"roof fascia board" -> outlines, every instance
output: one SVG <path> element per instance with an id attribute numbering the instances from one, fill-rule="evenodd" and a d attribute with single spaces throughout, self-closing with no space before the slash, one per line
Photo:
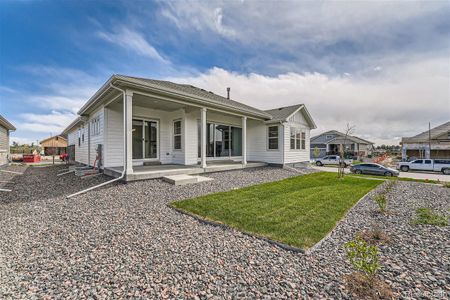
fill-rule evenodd
<path id="1" fill-rule="evenodd" d="M 126 87 L 139 88 L 150 91 L 157 94 L 162 94 L 162 96 L 176 96 L 182 98 L 177 101 L 182 101 L 183 104 L 194 106 L 203 107 L 207 106 L 207 108 L 212 109 L 219 111 L 235 112 L 235 114 L 242 116 L 252 116 L 256 119 L 269 119 L 272 117 L 267 114 L 259 114 L 242 109 L 234 109 L 227 105 L 222 105 L 218 103 L 210 101 L 202 97 L 194 97 L 185 93 L 177 92 L 167 89 L 163 89 L 159 87 L 149 87 L 146 85 L 132 83 L 126 82 L 128 81 L 116 80 L 119 82 L 123 82 Z M 141 94 L 147 96 L 156 98 L 156 95 L 137 90 L 131 90 L 135 93 Z M 161 100 L 176 102 L 177 99 L 168 98 L 159 96 Z"/>
<path id="2" fill-rule="evenodd" d="M 7 119 L 0 115 L 0 125 L 1 125 L 7 129 L 9 131 L 15 131 L 16 129 Z"/>
<path id="3" fill-rule="evenodd" d="M 199 104 L 185 101 L 181 100 L 175 99 L 172 97 L 167 97 L 163 95 L 159 95 L 158 93 L 154 94 L 150 94 L 142 91 L 130 90 L 135 94 L 137 94 L 145 96 L 154 98 L 159 100 L 177 103 L 196 107 L 201 108 L 205 107 L 205 105 L 203 104 Z M 216 108 L 208 106 L 206 107 L 208 110 L 215 111 L 225 113 L 240 117 L 245 117 L 243 116 L 249 117 L 249 116 L 241 113 L 237 113 L 235 112 Z M 251 116 L 250 117 L 251 119 L 260 120 L 264 120 L 264 118 Z"/>
<path id="4" fill-rule="evenodd" d="M 83 115 L 90 107 L 96 103 L 101 96 L 103 94 L 108 90 L 109 86 L 109 85 L 113 80 L 115 78 L 114 74 L 113 76 L 111 76 L 93 96 L 81 107 L 77 113 L 79 115 Z"/>

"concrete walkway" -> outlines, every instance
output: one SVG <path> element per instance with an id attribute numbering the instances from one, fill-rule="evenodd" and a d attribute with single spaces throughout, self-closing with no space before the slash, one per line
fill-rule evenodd
<path id="1" fill-rule="evenodd" d="M 404 178 L 421 179 L 436 180 L 450 182 L 450 175 L 445 175 L 441 173 L 437 173 L 417 172 L 400 172 L 399 178 Z M 337 167 L 324 167 L 312 166 L 314 169 L 326 172 L 336 172 L 337 174 Z M 350 173 L 350 169 L 346 168 L 344 173 Z M 376 177 L 376 175 L 373 176 Z"/>

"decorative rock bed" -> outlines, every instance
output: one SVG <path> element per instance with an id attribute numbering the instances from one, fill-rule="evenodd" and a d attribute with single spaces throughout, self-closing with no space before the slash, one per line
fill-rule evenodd
<path id="1" fill-rule="evenodd" d="M 0 195 L 0 298 L 42 298 L 110 298 L 114 297 L 179 298 L 272 298 L 282 299 L 306 297 L 348 298 L 342 282 L 343 275 L 353 271 L 346 260 L 342 245 L 362 229 L 368 229 L 377 221 L 391 238 L 391 243 L 381 247 L 381 277 L 390 283 L 396 293 L 404 297 L 432 296 L 444 291 L 450 294 L 448 273 L 450 247 L 449 240 L 450 228 L 409 224 L 418 207 L 428 207 L 447 215 L 450 208 L 450 189 L 432 185 L 400 181 L 389 194 L 389 215 L 374 213 L 377 207 L 368 197 L 356 205 L 330 236 L 308 255 L 287 251 L 261 240 L 236 231 L 203 224 L 166 206 L 168 202 L 299 175 L 296 171 L 269 167 L 209 174 L 214 180 L 193 185 L 173 186 L 160 180 L 153 180 L 113 185 L 67 200 L 66 195 L 106 180 L 103 176 L 80 180 L 72 174 L 56 177 L 57 171 L 65 167 L 45 168 L 28 168 L 20 180 L 15 176 L 14 192 Z"/>

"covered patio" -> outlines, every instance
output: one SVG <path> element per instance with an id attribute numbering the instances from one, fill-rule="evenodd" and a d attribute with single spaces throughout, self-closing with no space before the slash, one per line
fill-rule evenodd
<path id="1" fill-rule="evenodd" d="M 131 181 L 161 178 L 166 176 L 186 174 L 188 175 L 217 172 L 260 167 L 267 166 L 267 163 L 261 162 L 248 162 L 244 166 L 241 162 L 227 161 L 213 161 L 208 163 L 206 167 L 202 167 L 199 165 L 183 165 L 175 164 L 153 165 L 149 165 L 133 166 L 133 174 L 126 174 L 126 181 Z M 104 172 L 105 174 L 116 178 L 120 176 L 123 170 L 123 167 L 114 167 L 110 168 L 105 168 Z"/>

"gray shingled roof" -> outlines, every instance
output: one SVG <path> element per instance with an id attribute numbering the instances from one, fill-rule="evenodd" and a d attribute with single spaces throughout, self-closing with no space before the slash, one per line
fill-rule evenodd
<path id="1" fill-rule="evenodd" d="M 1 115 L 0 116 L 0 126 L 1 126 L 7 129 L 8 130 L 13 131 L 17 129 L 5 118 Z"/>
<path id="2" fill-rule="evenodd" d="M 435 139 L 439 136 L 446 133 L 450 132 L 450 121 L 447 122 L 431 129 L 430 131 L 431 135 L 431 139 Z M 429 131 L 427 130 L 415 136 L 411 137 L 404 137 L 402 138 L 402 142 L 427 142 L 429 138 Z"/>
<path id="3" fill-rule="evenodd" d="M 335 130 L 332 130 L 328 131 L 318 135 L 311 138 L 311 143 L 314 143 L 314 139 L 315 140 L 323 135 L 332 134 L 340 136 L 335 138 L 327 142 L 343 142 L 343 138 L 342 140 L 341 137 L 345 137 L 345 134 Z M 357 143 L 366 144 L 374 144 L 373 142 L 360 138 L 356 136 L 348 136 L 347 139 Z"/>
<path id="4" fill-rule="evenodd" d="M 260 115 L 270 120 L 271 116 L 265 112 L 256 108 L 246 105 L 240 102 L 225 98 L 214 93 L 188 84 L 179 84 L 168 81 L 149 79 L 129 76 L 121 75 L 115 75 L 114 77 L 117 79 L 148 86 L 161 88 L 190 95 L 195 97 L 199 97 L 218 104 L 227 106 L 231 108 L 245 111 Z"/>
<path id="5" fill-rule="evenodd" d="M 302 104 L 299 104 L 290 106 L 286 107 L 283 107 L 267 110 L 264 111 L 272 116 L 272 117 L 271 121 L 276 122 L 280 121 L 284 121 L 296 111 L 304 105 Z"/>

